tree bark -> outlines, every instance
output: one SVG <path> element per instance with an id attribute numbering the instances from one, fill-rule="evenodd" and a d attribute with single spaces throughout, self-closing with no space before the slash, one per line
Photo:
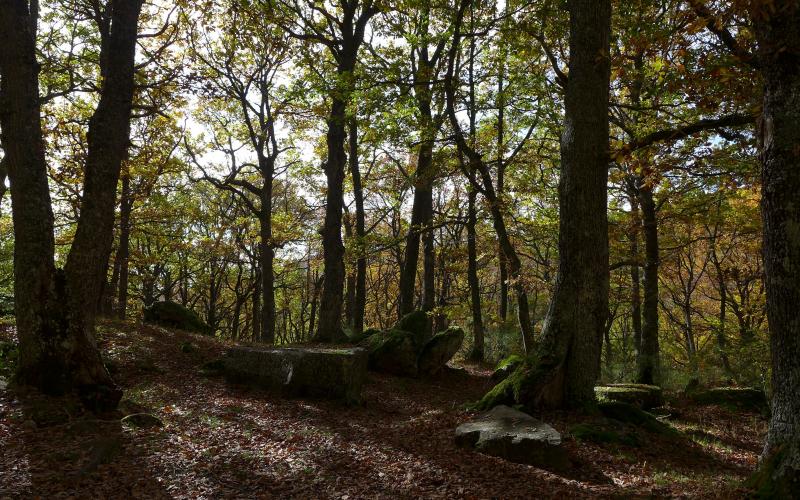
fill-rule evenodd
<path id="1" fill-rule="evenodd" d="M 764 470 L 776 484 L 779 496 L 800 496 L 800 355 L 800 315 L 796 312 L 800 299 L 800 204 L 797 197 L 800 192 L 800 127 L 800 54 L 800 1 L 776 2 L 772 10 L 764 6 L 762 11 L 753 13 L 759 46 L 764 84 L 763 113 L 760 125 L 762 184 L 763 254 L 772 365 L 772 399 L 770 424 L 764 452 Z"/>
<path id="2" fill-rule="evenodd" d="M 353 115 L 349 121 L 349 154 L 348 163 L 352 180 L 355 206 L 355 235 L 357 239 L 357 246 L 356 271 L 355 276 L 351 323 L 353 330 L 356 334 L 363 332 L 366 303 L 366 276 L 367 264 L 364 245 L 365 231 L 365 219 L 364 196 L 358 157 L 358 135 L 357 118 Z"/>
<path id="3" fill-rule="evenodd" d="M 12 208 L 15 230 L 15 294 L 17 306 L 17 324 L 21 345 L 19 380 L 49 393 L 76 391 L 88 407 L 96 409 L 115 407 L 121 395 L 105 369 L 94 339 L 94 324 L 113 238 L 114 208 L 121 164 L 127 153 L 134 86 L 134 65 L 141 0 L 110 2 L 107 29 L 101 29 L 102 47 L 100 57 L 103 78 L 98 105 L 89 123 L 84 185 L 77 230 L 63 273 L 54 268 L 53 218 L 48 189 L 45 156 L 40 123 L 41 110 L 38 94 L 38 64 L 35 57 L 35 22 L 26 1 L 3 0 L 0 4 L 0 26 L 4 41 L 0 50 L 0 70 L 2 74 L 2 128 L 12 185 Z"/>
<path id="4" fill-rule="evenodd" d="M 637 187 L 642 211 L 642 228 L 645 246 L 645 261 L 643 281 L 643 299 L 641 345 L 637 362 L 637 371 L 636 382 L 646 384 L 657 384 L 659 380 L 660 355 L 659 350 L 659 322 L 658 311 L 659 289 L 658 277 L 660 262 L 660 258 L 656 206 L 653 196 L 652 187 L 641 184 Z"/>
<path id="5" fill-rule="evenodd" d="M 261 320 L 259 340 L 267 344 L 275 344 L 275 328 L 276 312 L 274 292 L 274 251 L 272 239 L 272 184 L 273 170 L 270 166 L 263 174 L 263 183 L 260 202 L 260 212 L 259 216 L 260 230 L 259 246 L 260 266 Z"/>
<path id="6" fill-rule="evenodd" d="M 124 175 L 122 181 L 122 190 L 120 202 L 120 222 L 119 245 L 117 252 L 115 263 L 115 268 L 118 262 L 119 273 L 116 316 L 121 319 L 125 320 L 127 313 L 129 271 L 130 236 L 131 226 L 131 216 L 133 205 L 130 189 L 130 179 L 128 175 Z"/>
<path id="7" fill-rule="evenodd" d="M 328 157 L 325 166 L 325 172 L 327 183 L 325 219 L 322 234 L 324 273 L 324 283 L 320 302 L 319 321 L 315 339 L 320 342 L 340 342 L 344 340 L 344 334 L 342 330 L 342 312 L 345 272 L 344 257 L 344 247 L 341 234 L 342 224 L 344 167 L 346 160 L 344 145 L 346 138 L 345 126 L 346 114 L 346 101 L 339 97 L 334 97 L 328 119 L 327 145 Z M 340 68 L 339 75 L 353 70 L 354 62 L 348 69 Z"/>
<path id="8" fill-rule="evenodd" d="M 471 297 L 472 326 L 473 334 L 473 346 L 469 356 L 469 360 L 478 362 L 482 361 L 484 357 L 484 327 L 483 327 L 479 279 L 477 271 L 476 226 L 477 222 L 476 213 L 476 200 L 477 192 L 473 189 L 468 192 L 467 225 L 468 273 L 468 279 Z"/>
<path id="9" fill-rule="evenodd" d="M 570 52 L 569 73 L 565 98 L 565 122 L 561 140 L 561 175 L 559 187 L 560 224 L 559 229 L 559 264 L 555 287 L 543 328 L 543 336 L 537 360 L 530 359 L 484 398 L 481 405 L 486 406 L 517 401 L 529 408 L 554 407 L 580 407 L 595 402 L 594 385 L 599 375 L 602 339 L 608 315 L 609 276 L 607 214 L 608 140 L 608 111 L 610 67 L 609 48 L 611 9 L 610 0 L 569 0 L 570 24 Z"/>
<path id="10" fill-rule="evenodd" d="M 642 327 L 641 302 L 640 274 L 639 257 L 639 232 L 641 224 L 638 201 L 634 193 L 630 198 L 632 219 L 632 228 L 630 232 L 630 257 L 634 263 L 630 266 L 631 288 L 631 312 L 632 318 L 633 340 L 637 363 L 641 349 Z"/>

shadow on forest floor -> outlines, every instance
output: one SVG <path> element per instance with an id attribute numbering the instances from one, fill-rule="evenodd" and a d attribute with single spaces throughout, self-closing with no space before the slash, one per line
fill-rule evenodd
<path id="1" fill-rule="evenodd" d="M 279 398 L 267 392 L 229 385 L 220 379 L 202 376 L 197 367 L 219 355 L 227 344 L 206 337 L 127 323 L 109 322 L 103 325 L 98 338 L 127 400 L 147 409 L 165 423 L 164 428 L 144 429 L 121 427 L 118 421 L 68 413 L 67 421 L 32 426 L 28 417 L 33 402 L 0 390 L 0 485 L 0 496 L 43 496 L 68 491 L 78 496 L 182 497 L 405 498 L 499 497 L 682 496 L 737 496 L 736 487 L 755 467 L 759 444 L 766 426 L 757 416 L 731 413 L 717 407 L 681 408 L 670 422 L 681 432 L 674 438 L 643 433 L 639 446 L 578 441 L 568 433 L 573 426 L 597 418 L 556 411 L 535 415 L 561 432 L 574 467 L 562 475 L 457 448 L 452 437 L 455 427 L 473 415 L 462 406 L 479 398 L 491 385 L 488 370 L 473 366 L 451 370 L 431 379 L 406 379 L 370 373 L 362 406 L 349 407 L 329 401 Z"/>

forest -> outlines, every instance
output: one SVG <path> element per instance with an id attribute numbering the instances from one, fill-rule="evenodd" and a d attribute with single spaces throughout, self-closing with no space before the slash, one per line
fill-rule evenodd
<path id="1" fill-rule="evenodd" d="M 0 498 L 612 498 L 643 497 L 800 498 L 800 0 L 0 0 L 0 450 Z"/>

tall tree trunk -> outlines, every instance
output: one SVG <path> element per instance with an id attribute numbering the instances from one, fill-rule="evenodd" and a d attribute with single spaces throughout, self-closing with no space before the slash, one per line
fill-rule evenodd
<path id="1" fill-rule="evenodd" d="M 559 229 L 559 265 L 555 287 L 545 321 L 538 359 L 530 359 L 482 400 L 481 406 L 518 402 L 529 408 L 554 407 L 580 407 L 595 401 L 594 386 L 599 375 L 602 339 L 608 315 L 609 276 L 607 214 L 608 140 L 608 111 L 610 66 L 609 49 L 611 6 L 610 0 L 569 0 L 570 24 L 570 52 L 569 73 L 565 98 L 565 121 L 561 141 L 561 175 L 559 187 L 560 224 Z"/>
<path id="2" fill-rule="evenodd" d="M 326 208 L 322 236 L 324 268 L 324 283 L 321 298 L 316 340 L 322 342 L 339 342 L 345 340 L 341 326 L 345 272 L 344 257 L 344 247 L 341 234 L 342 226 L 344 168 L 347 159 L 344 151 L 346 110 L 346 101 L 339 97 L 334 96 L 328 120 L 327 142 L 328 156 L 325 166 L 325 174 L 327 179 Z"/>
<path id="3" fill-rule="evenodd" d="M 431 81 L 434 69 L 427 57 L 427 50 L 421 50 L 420 55 L 419 68 L 415 74 L 415 97 L 420 118 L 420 126 L 419 131 L 421 139 L 417 155 L 417 166 L 414 176 L 414 193 L 411 222 L 406 236 L 404 257 L 400 275 L 399 316 L 401 317 L 411 312 L 414 308 L 414 296 L 419 255 L 420 239 L 429 232 L 433 214 L 432 184 L 433 180 L 433 159 L 434 141 L 440 125 L 438 119 L 433 119 L 431 107 L 432 98 Z"/>
<path id="4" fill-rule="evenodd" d="M 499 201 L 503 201 L 505 185 L 505 173 L 506 165 L 504 160 L 505 152 L 505 100 L 504 89 L 505 67 L 508 55 L 508 49 L 503 48 L 499 64 L 498 78 L 497 101 L 498 114 L 497 119 L 497 135 L 496 139 L 497 145 L 497 196 Z M 508 305 L 508 275 L 507 264 L 502 245 L 498 241 L 499 289 L 499 317 L 504 323 L 507 319 Z M 508 2 L 505 6 L 506 16 L 508 13 Z"/>
<path id="5" fill-rule="evenodd" d="M 630 198 L 632 221 L 632 226 L 629 237 L 630 239 L 630 257 L 633 263 L 630 267 L 631 287 L 631 312 L 632 318 L 633 340 L 637 363 L 641 349 L 642 327 L 641 300 L 640 275 L 639 254 L 639 232 L 641 223 L 640 219 L 638 199 L 634 193 Z"/>
<path id="6" fill-rule="evenodd" d="M 356 116 L 352 116 L 349 122 L 348 134 L 349 138 L 349 155 L 348 162 L 353 185 L 353 193 L 355 205 L 355 235 L 358 242 L 356 246 L 358 253 L 356 261 L 355 286 L 352 311 L 352 330 L 357 334 L 363 332 L 366 303 L 366 277 L 367 263 L 364 246 L 365 230 L 365 219 L 364 196 L 358 157 L 358 129 Z"/>
<path id="7" fill-rule="evenodd" d="M 115 266 L 118 261 L 119 270 L 116 317 L 125 320 L 127 313 L 129 270 L 130 237 L 131 225 L 131 216 L 133 205 L 130 189 L 130 179 L 128 175 L 124 175 L 122 181 L 122 190 L 120 204 L 120 222 L 119 245 L 117 252 Z"/>
<path id="8" fill-rule="evenodd" d="M 259 340 L 267 344 L 275 344 L 275 330 L 276 312 L 274 292 L 274 252 L 272 236 L 272 168 L 263 174 L 263 184 L 261 192 L 259 221 L 260 225 L 259 252 L 260 262 L 261 320 Z"/>
<path id="9" fill-rule="evenodd" d="M 772 365 L 772 398 L 770 423 L 764 454 L 767 466 L 763 468 L 775 483 L 776 496 L 793 497 L 800 496 L 800 370 L 800 317 L 796 311 L 800 300 L 800 204 L 797 197 L 800 192 L 800 127 L 800 54 L 800 1 L 777 2 L 770 10 L 767 5 L 756 4 L 753 15 L 760 49 L 760 60 L 765 84 L 762 120 L 760 126 L 762 177 L 763 254 Z"/>
<path id="10" fill-rule="evenodd" d="M 472 326 L 473 334 L 473 347 L 469 357 L 470 360 L 478 362 L 483 361 L 484 355 L 484 331 L 482 317 L 480 290 L 480 284 L 477 271 L 476 226 L 477 221 L 476 216 L 476 200 L 477 192 L 473 189 L 468 192 L 467 226 L 468 271 L 468 279 L 471 296 Z"/>
<path id="11" fill-rule="evenodd" d="M 352 329 L 355 302 L 356 274 L 355 269 L 351 267 L 347 270 L 345 284 L 344 309 L 345 324 Z M 346 211 L 343 221 L 345 232 L 345 241 L 356 251 L 353 241 L 354 237 L 353 225 L 349 211 Z"/>
<path id="12" fill-rule="evenodd" d="M 99 103 L 89 123 L 87 153 L 81 210 L 76 232 L 63 274 L 55 270 L 53 262 L 53 219 L 48 190 L 44 149 L 41 132 L 35 45 L 34 20 L 25 1 L 4 0 L 0 5 L 0 26 L 4 41 L 0 54 L 3 88 L 2 126 L 12 185 L 12 206 L 15 228 L 15 295 L 19 304 L 18 329 L 21 343 L 20 380 L 48 392 L 76 390 L 87 406 L 98 409 L 115 407 L 121 395 L 106 371 L 94 340 L 94 323 L 113 238 L 114 208 L 121 164 L 127 154 L 134 83 L 134 62 L 141 0 L 110 2 L 108 30 L 101 30 L 102 46 L 100 57 L 103 78 Z"/>
<path id="13" fill-rule="evenodd" d="M 642 214 L 642 228 L 645 246 L 645 260 L 643 282 L 643 296 L 641 346 L 638 357 L 636 382 L 646 384 L 657 384 L 659 380 L 660 355 L 659 350 L 659 320 L 658 311 L 659 289 L 658 279 L 660 259 L 656 206 L 651 186 L 639 184 L 638 191 Z"/>
<path id="14" fill-rule="evenodd" d="M 261 258 L 257 257 L 258 262 L 256 266 L 254 279 L 255 283 L 252 299 L 252 342 L 261 342 L 262 324 L 262 290 L 263 282 L 261 276 L 260 264 Z"/>

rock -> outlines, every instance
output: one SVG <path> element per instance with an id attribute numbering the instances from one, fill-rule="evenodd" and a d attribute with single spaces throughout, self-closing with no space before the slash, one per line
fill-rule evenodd
<path id="1" fill-rule="evenodd" d="M 121 419 L 121 425 L 139 428 L 146 428 L 163 427 L 163 422 L 157 417 L 148 413 L 133 413 L 135 414 L 128 415 Z"/>
<path id="2" fill-rule="evenodd" d="M 414 333 L 401 330 L 393 330 L 373 335 L 366 339 L 361 345 L 368 349 L 368 365 L 370 369 L 377 371 L 396 375 L 413 377 L 417 375 L 417 354 L 415 337 Z"/>
<path id="3" fill-rule="evenodd" d="M 604 416 L 622 423 L 629 424 L 642 428 L 652 433 L 664 435 L 675 435 L 677 431 L 672 427 L 666 423 L 658 419 L 653 415 L 632 404 L 618 401 L 606 401 L 598 403 L 598 408 Z"/>
<path id="4" fill-rule="evenodd" d="M 522 364 L 524 360 L 523 356 L 512 354 L 499 362 L 491 376 L 492 381 L 496 383 L 500 382 L 505 379 L 518 367 Z"/>
<path id="5" fill-rule="evenodd" d="M 660 387 L 652 385 L 627 383 L 621 384 L 611 384 L 595 387 L 595 393 L 599 401 L 617 401 L 632 404 L 642 409 L 647 410 L 664 405 L 662 390 Z"/>
<path id="6" fill-rule="evenodd" d="M 343 400 L 348 403 L 358 404 L 361 400 L 361 390 L 366 378 L 368 355 L 366 350 L 361 348 L 266 348 L 234 347 L 226 352 L 223 358 L 223 373 L 229 381 L 255 385 L 271 390 L 276 390 L 288 396 L 308 396 Z"/>
<path id="7" fill-rule="evenodd" d="M 704 389 L 696 388 L 691 392 L 687 394 L 687 397 L 696 404 L 705 405 L 715 404 L 734 407 L 738 409 L 755 411 L 762 413 L 768 413 L 769 409 L 768 403 L 764 392 L 758 389 L 750 387 L 717 387 L 719 388 Z"/>
<path id="8" fill-rule="evenodd" d="M 465 336 L 464 331 L 460 327 L 454 326 L 433 336 L 423 347 L 418 358 L 418 373 L 432 375 L 438 373 L 456 353 L 462 345 Z"/>
<path id="9" fill-rule="evenodd" d="M 1 377 L 0 378 L 0 390 L 4 390 L 7 388 L 8 384 L 8 383 L 5 378 Z"/>
<path id="10" fill-rule="evenodd" d="M 459 426 L 455 433 L 456 444 L 463 447 L 473 448 L 482 453 L 506 459 L 513 462 L 527 464 L 550 470 L 564 470 L 570 466 L 566 451 L 563 449 L 561 435 L 549 425 L 540 421 L 529 415 L 504 405 L 500 405 Z"/>
<path id="11" fill-rule="evenodd" d="M 414 311 L 402 317 L 393 329 L 411 332 L 414 336 L 415 348 L 419 353 L 423 346 L 427 343 L 430 338 L 430 332 L 428 328 L 428 315 L 423 311 Z"/>
<path id="12" fill-rule="evenodd" d="M 177 303 L 170 301 L 162 301 L 153 303 L 150 307 L 144 309 L 144 322 L 154 324 L 165 327 L 178 329 L 200 334 L 211 335 L 213 334 L 210 327 L 193 311 Z"/>

